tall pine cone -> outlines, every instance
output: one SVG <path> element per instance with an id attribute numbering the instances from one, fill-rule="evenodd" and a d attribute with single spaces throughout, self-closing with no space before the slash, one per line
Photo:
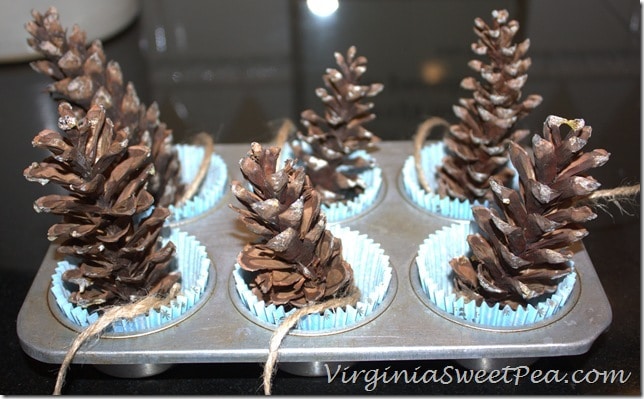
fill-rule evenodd
<path id="1" fill-rule="evenodd" d="M 452 125 L 444 138 L 444 143 L 448 151 L 441 168 L 437 171 L 439 195 L 453 198 L 475 200 L 492 199 L 488 179 L 493 177 L 508 186 L 513 176 L 513 171 L 507 167 L 507 150 L 508 142 L 518 142 L 530 133 L 526 130 L 513 130 L 516 123 L 541 103 L 542 99 L 540 95 L 531 95 L 521 102 L 521 90 L 527 79 L 527 72 L 531 64 L 531 59 L 524 57 L 530 46 L 529 38 L 518 44 L 512 42 L 519 28 L 517 20 L 508 21 L 509 15 L 506 10 L 492 12 L 494 20 L 490 27 L 480 18 L 475 19 L 474 31 L 479 40 L 471 46 L 475 54 L 488 57 L 490 63 L 485 63 L 479 60 L 471 60 L 468 65 L 481 76 L 482 80 L 478 81 L 473 77 L 466 77 L 461 83 L 461 87 L 472 92 L 472 98 L 463 98 L 453 108 L 455 114 L 460 120 L 459 124 Z"/>
<path id="2" fill-rule="evenodd" d="M 176 247 L 171 243 L 160 249 L 157 240 L 169 212 L 166 208 L 156 207 L 150 216 L 140 221 L 136 219 L 153 205 L 153 197 L 146 190 L 146 182 L 154 171 L 149 148 L 141 145 L 128 146 L 127 129 L 115 130 L 104 109 L 97 105 L 91 107 L 83 119 L 78 118 L 71 104 L 62 101 L 58 108 L 60 118 L 58 123 L 64 134 L 51 130 L 43 130 L 33 140 L 33 146 L 51 151 L 52 155 L 39 163 L 34 163 L 23 171 L 27 180 L 45 184 L 51 181 L 70 191 L 68 195 L 47 195 L 36 200 L 34 207 L 37 212 L 46 212 L 64 216 L 62 222 L 53 225 L 48 232 L 49 241 L 59 240 L 58 253 L 79 258 L 79 267 L 64 273 L 63 280 L 77 287 L 70 297 L 71 302 L 83 307 L 114 305 L 128 303 L 151 293 L 165 294 L 180 277 L 178 273 L 169 273 L 167 269 Z"/>
<path id="3" fill-rule="evenodd" d="M 246 157 L 240 160 L 240 167 L 243 175 L 253 188 L 252 192 L 237 180 L 232 182 L 232 192 L 245 208 L 230 207 L 239 213 L 240 219 L 249 230 L 261 237 L 259 242 L 246 245 L 238 257 L 238 264 L 251 275 L 250 287 L 257 297 L 268 304 L 283 305 L 287 307 L 301 307 L 318 303 L 334 297 L 344 296 L 353 283 L 353 272 L 350 265 L 342 258 L 342 243 L 326 229 L 326 217 L 320 212 L 321 200 L 319 194 L 314 190 L 307 175 L 299 168 L 294 168 L 291 160 L 287 160 L 283 169 L 277 170 L 277 162 L 280 151 L 279 147 L 262 148 L 258 143 L 253 143 Z"/>
<path id="4" fill-rule="evenodd" d="M 113 122 L 115 130 L 127 129 L 129 141 L 151 147 L 156 173 L 150 182 L 149 189 L 159 206 L 167 206 L 176 202 L 184 189 L 179 176 L 180 165 L 177 153 L 172 147 L 172 131 L 159 121 L 159 112 L 156 103 L 149 108 L 140 102 L 134 86 L 131 82 L 125 83 L 119 63 L 111 60 L 107 61 L 100 39 L 88 45 L 86 41 L 86 33 L 76 25 L 73 26 L 71 35 L 67 36 L 66 30 L 61 26 L 56 8 L 50 7 L 44 15 L 33 10 L 32 14 L 33 20 L 26 23 L 26 28 L 32 37 L 28 39 L 28 44 L 46 58 L 30 63 L 33 69 L 50 77 L 55 81 L 46 88 L 55 99 L 68 102 L 72 105 L 76 115 L 80 120 L 93 105 L 100 105 L 104 107 L 107 117 Z"/>
<path id="5" fill-rule="evenodd" d="M 535 135 L 532 140 L 534 159 L 516 143 L 510 143 L 510 157 L 519 175 L 520 181 L 520 192 L 505 187 L 496 179 L 490 179 L 490 185 L 502 215 L 493 209 L 478 206 L 472 207 L 476 222 L 487 238 L 477 234 L 468 236 L 468 242 L 474 255 L 471 260 L 463 256 L 453 259 L 450 263 L 455 273 L 455 289 L 467 298 L 481 302 L 508 304 L 515 308 L 553 293 L 562 279 L 572 271 L 567 262 L 573 254 L 569 246 L 589 234 L 582 224 L 596 217 L 591 208 L 577 204 L 601 185 L 587 174 L 587 170 L 605 164 L 610 154 L 601 148 L 588 152 L 582 151 L 591 135 L 591 126 L 585 126 L 583 119 L 569 120 L 550 115 L 544 123 L 543 136 Z M 563 137 L 559 128 L 566 124 L 571 130 Z"/>
<path id="6" fill-rule="evenodd" d="M 346 57 L 339 53 L 334 53 L 336 62 L 340 69 L 328 68 L 322 79 L 327 89 L 319 88 L 315 92 L 325 105 L 325 116 L 320 116 L 310 109 L 302 112 L 302 124 L 308 129 L 306 133 L 297 132 L 297 138 L 308 145 L 308 150 L 293 141 L 295 157 L 304 163 L 306 172 L 311 179 L 313 185 L 323 196 L 324 201 L 329 203 L 351 199 L 363 192 L 365 188 L 358 178 L 358 174 L 373 167 L 373 162 L 362 157 L 352 155 L 358 150 L 372 149 L 380 139 L 362 125 L 376 118 L 372 111 L 374 103 L 362 103 L 365 98 L 376 96 L 383 88 L 383 84 L 360 85 L 360 79 L 366 70 L 367 59 L 362 56 L 356 57 L 356 49 L 353 45 L 348 51 Z"/>

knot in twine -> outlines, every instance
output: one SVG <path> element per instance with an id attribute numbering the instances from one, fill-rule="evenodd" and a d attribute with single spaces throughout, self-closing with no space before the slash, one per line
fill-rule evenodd
<path id="1" fill-rule="evenodd" d="M 193 142 L 196 145 L 204 146 L 204 154 L 199 168 L 193 180 L 186 188 L 184 192 L 175 205 L 178 207 L 182 205 L 196 194 L 202 182 L 206 175 L 211 162 L 211 158 L 214 151 L 214 143 L 212 137 L 208 134 L 204 132 L 201 132 L 194 137 Z"/>
<path id="2" fill-rule="evenodd" d="M 60 395 L 63 383 L 68 369 L 75 354 L 84 343 L 91 338 L 99 334 L 114 322 L 120 319 L 130 319 L 146 313 L 155 308 L 166 305 L 180 292 L 181 286 L 179 283 L 175 283 L 166 296 L 160 297 L 157 293 L 151 294 L 135 302 L 125 305 L 114 306 L 105 311 L 97 320 L 86 328 L 75 338 L 64 359 L 59 370 L 53 394 Z"/>
<path id="3" fill-rule="evenodd" d="M 297 310 L 283 320 L 274 332 L 269 342 L 269 354 L 266 362 L 264 366 L 263 379 L 264 395 L 271 395 L 271 381 L 273 376 L 276 371 L 276 364 L 278 356 L 278 351 L 282 341 L 289 332 L 297 323 L 302 318 L 306 315 L 323 312 L 328 309 L 347 306 L 355 306 L 360 297 L 360 290 L 353 284 L 346 296 L 331 299 L 327 301 L 297 309 Z"/>
<path id="4" fill-rule="evenodd" d="M 425 140 L 432 130 L 437 126 L 442 126 L 448 129 L 450 125 L 445 119 L 436 117 L 429 118 L 419 125 L 413 139 L 414 153 L 414 163 L 419 183 L 424 190 L 429 194 L 433 191 L 428 182 L 422 167 L 421 155 L 421 151 L 424 145 Z"/>

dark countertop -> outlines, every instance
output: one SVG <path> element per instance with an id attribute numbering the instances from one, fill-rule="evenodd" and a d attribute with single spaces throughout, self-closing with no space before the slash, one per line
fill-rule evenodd
<path id="1" fill-rule="evenodd" d="M 470 7 L 448 1 L 342 1 L 335 22 L 316 22 L 306 11 L 304 2 L 274 1 L 274 9 L 268 10 L 258 2 L 183 2 L 179 11 L 169 2 L 143 2 L 141 16 L 122 33 L 104 42 L 107 55 L 119 61 L 128 80 L 133 80 L 143 101 L 158 100 L 163 118 L 174 130 L 177 142 L 200 130 L 212 131 L 219 142 L 263 141 L 272 137 L 266 122 L 283 117 L 295 118 L 302 109 L 319 106 L 312 94 L 325 67 L 332 66 L 332 50 L 344 51 L 352 43 L 370 60 L 366 78 L 385 83 L 385 91 L 375 100 L 378 117 L 369 127 L 386 140 L 409 140 L 420 122 L 431 114 L 452 120 L 451 107 L 463 93 L 457 82 L 467 74 L 472 18 L 479 16 L 487 20 L 493 8 L 507 7 L 531 39 L 533 66 L 525 92 L 543 94 L 544 102 L 522 125 L 538 132 L 547 114 L 584 118 L 593 128 L 592 148 L 605 148 L 612 154 L 609 163 L 594 174 L 605 188 L 641 181 L 641 153 L 641 5 L 636 1 L 597 1 L 537 2 L 517 1 L 483 2 L 461 1 Z M 31 203 L 50 189 L 25 181 L 21 172 L 30 162 L 40 160 L 45 154 L 30 147 L 31 138 L 42 128 L 55 128 L 55 105 L 42 90 L 49 81 L 31 70 L 27 63 L 0 64 L 0 86 L 5 98 L 0 109 L 4 144 L 0 146 L 4 192 L 0 229 L 0 297 L 4 306 L 0 339 L 5 360 L 0 364 L 0 394 L 51 394 L 58 366 L 34 361 L 21 350 L 16 333 L 16 317 L 48 245 L 45 231 L 57 218 L 34 213 Z M 518 383 L 478 384 L 400 383 L 378 384 L 375 394 L 641 394 L 641 277 L 640 273 L 641 253 L 640 209 L 639 203 L 625 205 L 628 216 L 611 206 L 587 226 L 591 234 L 583 241 L 612 306 L 613 320 L 609 330 L 598 338 L 587 353 L 576 356 L 542 358 L 530 366 L 531 371 L 570 373 L 582 369 L 592 379 L 604 372 L 623 370 L 628 377 L 624 383 L 531 383 L 527 377 Z M 254 364 L 210 364 L 178 364 L 158 376 L 142 379 L 120 379 L 103 374 L 90 365 L 74 365 L 67 376 L 63 394 L 261 394 L 261 366 Z M 291 375 L 280 371 L 275 378 L 274 394 L 365 394 L 365 379 L 352 383 Z M 424 361 L 366 362 L 353 365 L 352 370 L 424 371 L 460 367 L 451 361 L 428 360 Z M 421 65 L 443 65 L 443 79 L 430 84 L 417 76 Z M 166 50 L 158 47 L 159 26 L 169 33 Z M 222 20 L 237 34 L 223 38 Z"/>

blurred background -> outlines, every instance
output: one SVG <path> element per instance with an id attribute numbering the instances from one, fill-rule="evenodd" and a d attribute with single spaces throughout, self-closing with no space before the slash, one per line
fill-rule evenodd
<path id="1" fill-rule="evenodd" d="M 537 133 L 550 113 L 568 118 L 582 118 L 594 128 L 590 148 L 604 148 L 612 154 L 608 164 L 593 174 L 607 188 L 641 181 L 641 4 L 635 0 L 340 0 L 337 9 L 326 16 L 320 8 L 334 1 L 274 0 L 204 0 L 34 1 L 16 2 L 0 1 L 3 22 L 0 31 L 0 122 L 3 129 L 0 159 L 4 195 L 0 215 L 1 297 L 15 304 L 14 324 L 3 323 L 2 337 L 15 335 L 15 315 L 48 246 L 46 230 L 58 218 L 33 212 L 32 201 L 53 189 L 25 181 L 22 170 L 47 154 L 31 147 L 31 140 L 42 128 L 56 129 L 56 105 L 43 90 L 50 81 L 30 69 L 28 61 L 34 57 L 26 44 L 27 34 L 23 27 L 33 6 L 43 13 L 49 3 L 57 5 L 65 26 L 77 23 L 93 37 L 103 38 L 106 55 L 120 63 L 126 80 L 132 81 L 144 103 L 158 102 L 162 120 L 173 129 L 176 142 L 188 141 L 197 132 L 208 131 L 218 143 L 268 142 L 273 138 L 272 123 L 288 117 L 300 128 L 299 113 L 309 108 L 322 112 L 322 105 L 314 93 L 326 68 L 335 66 L 333 52 L 345 52 L 352 45 L 369 61 L 363 82 L 383 82 L 385 89 L 374 100 L 377 119 L 366 126 L 384 140 L 410 140 L 420 122 L 433 115 L 455 122 L 451 106 L 469 93 L 459 87 L 460 80 L 472 74 L 466 63 L 475 57 L 471 51 L 473 19 L 479 17 L 490 22 L 492 9 L 506 9 L 520 24 L 519 37 L 530 39 L 532 64 L 523 94 L 541 94 L 545 101 L 519 125 Z M 639 364 L 639 205 L 626 207 L 632 215 L 602 214 L 588 229 L 601 241 L 584 240 L 607 290 L 637 310 L 635 319 L 629 318 L 626 327 L 631 346 L 624 350 L 632 364 Z M 617 261 L 628 264 L 628 272 L 618 268 Z M 624 281 L 628 281 L 629 290 L 622 289 Z M 610 245 L 611 251 L 599 247 Z"/>

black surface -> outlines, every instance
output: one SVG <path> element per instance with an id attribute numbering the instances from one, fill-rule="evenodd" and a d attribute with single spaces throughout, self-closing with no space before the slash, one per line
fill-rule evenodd
<path id="1" fill-rule="evenodd" d="M 544 103 L 526 123 L 532 131 L 538 131 L 545 116 L 552 113 L 568 117 L 583 117 L 594 129 L 591 148 L 604 147 L 612 154 L 610 162 L 596 175 L 606 188 L 640 181 L 641 144 L 640 5 L 635 1 L 597 1 L 587 8 L 575 1 L 577 13 L 569 16 L 567 27 L 549 24 L 547 13 L 531 15 L 533 2 L 479 2 L 478 8 L 511 7 L 538 38 L 546 29 L 559 40 L 556 46 L 533 41 L 535 74 L 531 75 L 525 93 L 544 93 Z M 2 304 L 0 382 L 0 394 L 50 394 L 53 389 L 58 365 L 40 363 L 23 354 L 16 333 L 16 317 L 48 245 L 44 234 L 55 218 L 35 213 L 31 206 L 34 199 L 51 189 L 26 182 L 21 172 L 30 162 L 40 160 L 45 154 L 31 148 L 30 140 L 41 128 L 55 128 L 55 106 L 42 91 L 48 80 L 32 71 L 26 63 L 0 65 L 0 121 L 3 132 L 1 141 L 2 205 L 0 209 L 0 300 Z M 372 392 L 382 394 L 641 394 L 640 358 L 641 342 L 640 206 L 636 203 L 625 207 L 633 215 L 621 215 L 615 207 L 608 207 L 612 215 L 602 212 L 588 227 L 590 235 L 583 240 L 613 308 L 613 323 L 585 355 L 541 359 L 529 367 L 531 371 L 569 373 L 581 370 L 596 378 L 602 372 L 622 370 L 628 377 L 625 383 L 532 383 L 526 376 L 517 383 L 379 383 Z M 181 364 L 160 375 L 143 379 L 119 379 L 105 375 L 88 365 L 74 365 L 67 376 L 64 394 L 261 394 L 259 364 Z M 408 140 L 423 116 L 436 115 L 450 118 L 451 105 L 463 94 L 457 83 L 466 71 L 459 67 L 459 75 L 435 87 L 425 87 L 427 102 L 412 88 L 400 84 L 406 75 L 394 68 L 382 74 L 374 64 L 374 75 L 386 83 L 382 103 L 388 104 L 371 130 L 383 129 L 385 139 Z M 129 80 L 133 80 L 143 101 L 150 102 L 153 95 L 161 104 L 172 102 L 173 92 L 203 94 L 197 86 L 160 88 L 164 80 L 155 78 L 149 73 L 173 62 L 140 49 L 141 38 L 149 34 L 145 18 L 152 10 L 150 3 L 144 3 L 143 16 L 125 31 L 104 44 L 109 57 L 119 61 Z M 302 61 L 317 50 L 306 41 L 315 36 L 302 3 L 288 3 L 290 28 L 297 39 L 290 42 L 293 67 L 292 106 L 282 114 L 262 113 L 260 120 L 296 115 L 303 109 L 317 106 L 309 97 L 312 91 L 305 77 L 332 65 L 330 54 L 323 53 L 324 65 L 308 65 Z M 274 394 L 365 394 L 368 383 L 363 377 L 354 383 L 294 376 L 279 371 L 274 382 Z M 359 370 L 402 371 L 423 373 L 429 370 L 465 370 L 453 362 L 431 360 L 407 362 L 366 362 L 353 365 L 347 372 Z M 443 25 L 444 36 L 455 26 L 469 26 L 476 15 L 489 20 L 488 14 L 475 14 L 461 3 L 436 1 L 437 7 L 447 14 Z M 346 10 L 365 10 L 370 3 L 375 11 L 408 10 L 423 2 L 376 1 L 371 2 L 347 1 Z M 179 135 L 205 127 L 194 113 L 185 118 L 170 114 L 167 120 Z M 370 68 L 379 56 L 364 29 L 375 29 L 362 14 L 356 27 L 363 47 L 369 48 Z M 401 21 L 392 15 L 393 26 L 387 33 L 395 38 L 401 25 L 412 24 L 420 33 L 430 29 L 411 13 Z M 224 142 L 243 142 L 258 138 L 241 131 L 230 131 L 234 124 L 217 137 Z M 328 39 L 318 51 L 328 47 L 344 51 L 345 42 L 351 40 L 350 29 L 345 27 L 343 40 Z M 418 40 L 425 40 L 428 54 L 441 46 L 441 36 L 419 34 Z M 239 35 L 252 35 L 252 26 L 244 26 L 241 19 L 232 23 Z M 583 40 L 594 29 L 602 30 L 603 43 Z M 462 59 L 472 58 L 467 47 L 473 38 L 468 27 Z M 393 121 L 406 117 L 406 124 L 396 132 L 389 128 Z M 399 69 L 405 71 L 412 54 L 399 60 Z M 401 109 L 394 98 L 388 98 L 387 87 L 400 99 Z M 557 12 L 556 2 L 548 2 L 552 16 Z M 182 2 L 195 10 L 204 3 Z M 588 25 L 595 16 L 606 23 Z M 557 30 L 567 32 L 558 37 Z M 214 127 L 222 122 L 212 121 Z"/>

